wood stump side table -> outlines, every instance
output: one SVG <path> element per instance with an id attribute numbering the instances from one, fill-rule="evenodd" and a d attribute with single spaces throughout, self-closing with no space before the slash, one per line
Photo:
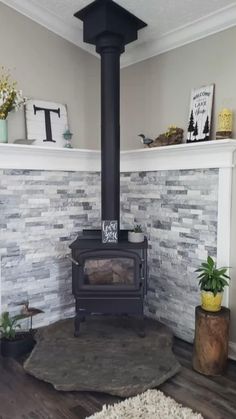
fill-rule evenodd
<path id="1" fill-rule="evenodd" d="M 229 331 L 230 315 L 230 311 L 228 308 L 222 307 L 219 312 L 209 312 L 202 309 L 201 306 L 197 306 L 195 310 L 195 333 L 193 355 L 193 369 L 200 373 L 207 375 L 220 375 L 224 373 L 227 365 L 228 353 Z"/>

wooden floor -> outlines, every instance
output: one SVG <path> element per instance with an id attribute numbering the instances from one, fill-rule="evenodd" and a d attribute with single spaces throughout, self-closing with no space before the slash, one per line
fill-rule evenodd
<path id="1" fill-rule="evenodd" d="M 15 361 L 0 358 L 0 419 L 83 419 L 96 411 L 99 411 L 104 403 L 113 403 L 120 399 L 102 394 L 70 392 L 68 393 L 59 392 L 53 389 L 51 385 L 42 382 L 26 374 L 21 365 Z M 194 410 L 201 412 L 205 419 L 236 419 L 236 362 L 230 361 L 227 374 L 223 377 L 208 378 L 194 372 L 191 367 L 191 362 L 192 346 L 179 340 L 175 340 L 174 351 L 182 366 L 181 372 L 160 387 L 163 392 L 185 405 L 190 407 Z"/>

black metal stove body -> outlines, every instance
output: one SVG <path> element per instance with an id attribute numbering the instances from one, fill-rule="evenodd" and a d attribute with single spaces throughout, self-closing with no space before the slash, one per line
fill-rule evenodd
<path id="1" fill-rule="evenodd" d="M 96 50 L 101 56 L 101 173 L 102 193 L 101 206 L 102 222 L 116 222 L 118 227 L 118 243 L 102 243 L 101 231 L 84 231 L 70 247 L 72 251 L 73 271 L 72 270 L 73 291 L 76 301 L 75 335 L 78 335 L 80 322 L 83 317 L 91 313 L 124 314 L 143 315 L 143 299 L 146 289 L 147 241 L 137 244 L 128 243 L 127 231 L 120 231 L 120 93 L 120 56 L 124 51 L 125 45 L 136 40 L 138 36 L 138 31 L 147 25 L 129 12 L 115 3 L 111 0 L 96 0 L 74 15 L 84 23 L 84 41 L 96 46 Z"/>
<path id="2" fill-rule="evenodd" d="M 75 335 L 78 335 L 81 321 L 88 315 L 93 314 L 128 314 L 142 317 L 143 313 L 143 306 L 144 296 L 146 292 L 147 270 L 147 241 L 135 244 L 127 242 L 127 231 L 121 231 L 119 244 L 103 244 L 101 241 L 101 231 L 92 230 L 88 231 L 85 230 L 71 246 L 73 262 L 72 275 L 72 287 L 76 302 Z"/>

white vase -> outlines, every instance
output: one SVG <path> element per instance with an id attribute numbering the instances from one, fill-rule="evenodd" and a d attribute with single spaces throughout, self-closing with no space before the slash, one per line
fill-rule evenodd
<path id="1" fill-rule="evenodd" d="M 7 120 L 5 119 L 0 119 L 0 143 L 7 143 L 8 141 L 8 137 Z"/>
<path id="2" fill-rule="evenodd" d="M 144 241 L 144 233 L 140 232 L 136 232 L 130 231 L 128 233 L 128 241 L 134 243 L 139 243 Z"/>

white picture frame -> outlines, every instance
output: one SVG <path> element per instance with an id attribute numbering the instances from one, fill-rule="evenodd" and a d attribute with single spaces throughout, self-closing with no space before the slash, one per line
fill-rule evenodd
<path id="1" fill-rule="evenodd" d="M 188 123 L 187 134 L 187 138 L 186 142 L 191 143 L 210 140 L 211 132 L 212 108 L 213 102 L 214 88 L 214 84 L 210 84 L 212 85 L 203 86 L 199 88 L 192 89 L 191 93 L 190 108 Z"/>
<path id="2" fill-rule="evenodd" d="M 46 147 L 56 147 L 63 148 L 65 145 L 65 140 L 63 135 L 68 128 L 68 120 L 67 109 L 66 105 L 54 102 L 47 101 L 34 99 L 30 99 L 26 101 L 25 111 L 27 140 L 34 140 L 34 145 Z"/>

